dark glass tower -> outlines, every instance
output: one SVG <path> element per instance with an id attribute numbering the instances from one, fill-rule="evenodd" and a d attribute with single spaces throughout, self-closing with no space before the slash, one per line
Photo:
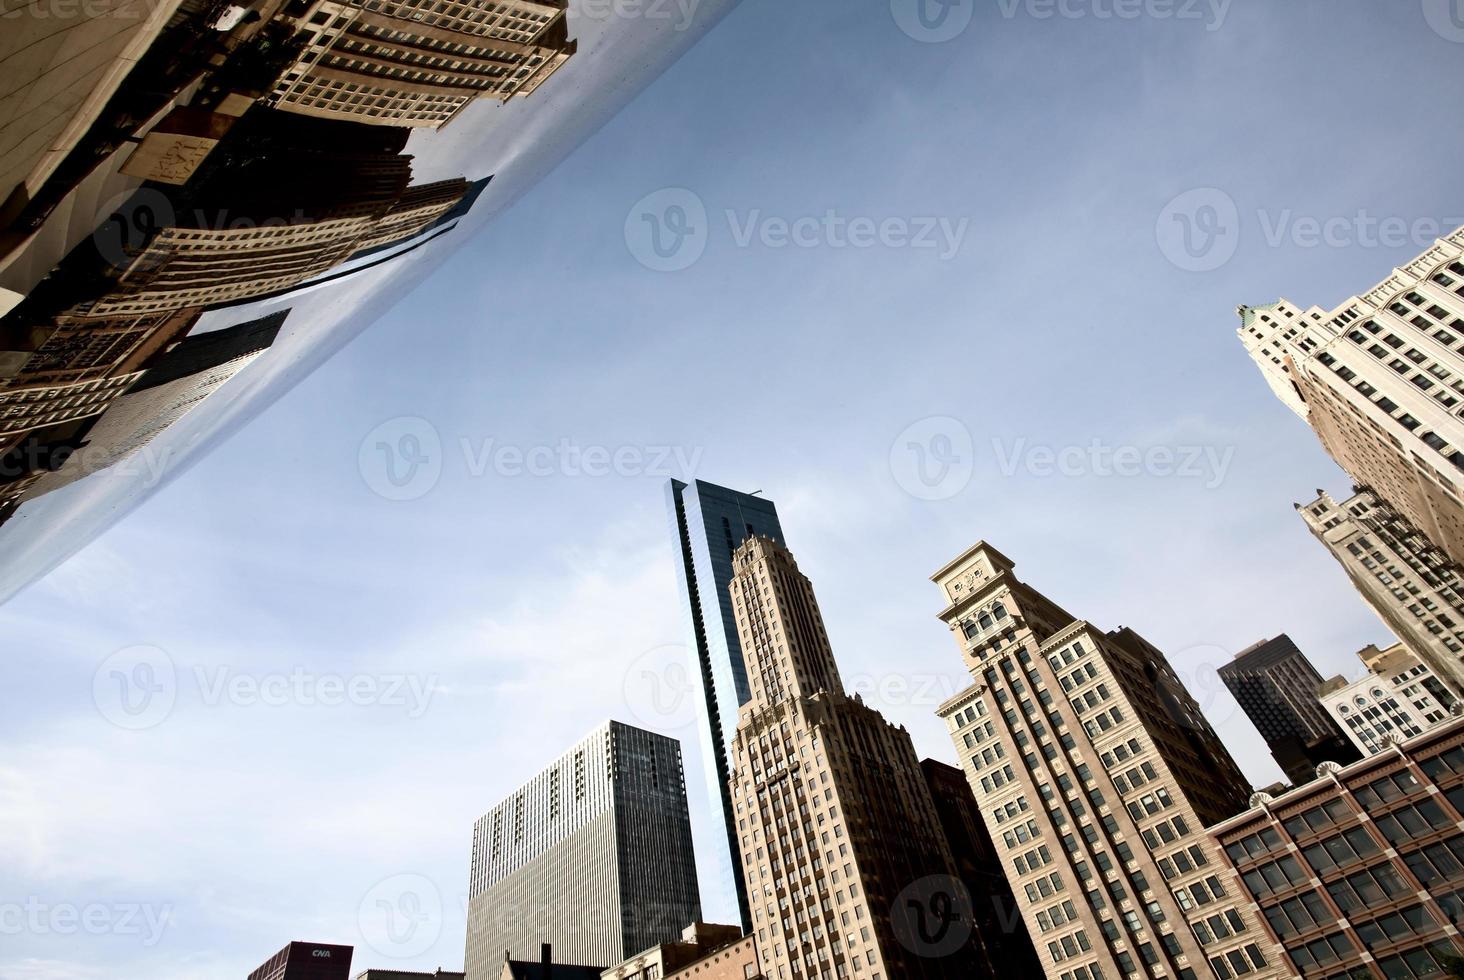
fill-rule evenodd
<path id="1" fill-rule="evenodd" d="M 696 662 L 690 672 L 696 685 L 699 729 L 712 814 L 714 839 L 718 852 L 718 877 L 705 885 L 719 907 L 729 907 L 734 894 L 744 931 L 752 929 L 745 887 L 736 859 L 739 852 L 729 789 L 728 751 L 736 731 L 739 707 L 751 698 L 729 592 L 733 553 L 748 537 L 763 536 L 785 545 L 776 509 L 771 500 L 697 480 L 690 484 L 671 479 L 667 486 L 667 500 L 677 560 L 678 580 Z"/>
<path id="2" fill-rule="evenodd" d="M 1357 749 L 1347 740 L 1317 698 L 1323 680 L 1310 661 L 1286 634 L 1262 641 L 1237 654 L 1232 662 L 1219 668 L 1217 672 L 1261 735 L 1279 766 L 1293 783 L 1299 785 L 1312 781 L 1317 765 L 1328 760 L 1346 765 L 1361 757 Z"/>

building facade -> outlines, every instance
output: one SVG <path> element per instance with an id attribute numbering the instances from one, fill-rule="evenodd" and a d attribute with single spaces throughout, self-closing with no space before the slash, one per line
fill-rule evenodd
<path id="1" fill-rule="evenodd" d="M 390 969 L 369 969 L 357 974 L 355 980 L 464 980 L 465 974 L 460 971 L 448 971 L 438 968 L 432 972 L 420 971 L 410 971 Z"/>
<path id="2" fill-rule="evenodd" d="M 718 952 L 740 944 L 745 939 L 740 927 L 702 923 L 694 923 L 686 928 L 677 941 L 659 944 L 641 952 L 606 970 L 601 975 L 601 980 L 664 980 Z"/>
<path id="3" fill-rule="evenodd" d="M 1297 508 L 1312 533 L 1342 566 L 1358 592 L 1394 635 L 1456 693 L 1464 692 L 1464 572 L 1401 514 L 1365 488 L 1341 504 L 1322 491 L 1314 501 Z"/>
<path id="4" fill-rule="evenodd" d="M 1453 719 L 1451 708 L 1460 703 L 1425 664 L 1398 643 L 1382 651 L 1371 645 L 1358 654 L 1368 672 L 1352 683 L 1339 676 L 1325 682 L 1320 693 L 1320 702 L 1364 756 L 1387 750 L 1395 741 L 1411 738 Z"/>
<path id="5" fill-rule="evenodd" d="M 745 933 L 752 930 L 748 899 L 739 866 L 736 824 L 731 804 L 729 754 L 735 733 L 739 710 L 751 697 L 730 594 L 734 553 L 748 537 L 765 536 L 782 545 L 783 536 L 775 504 L 763 496 L 739 492 L 698 480 L 688 484 L 673 479 L 667 483 L 666 494 L 680 596 L 694 662 L 689 666 L 698 716 L 698 728 L 711 811 L 710 829 L 720 874 L 717 881 L 704 884 L 722 908 L 737 908 Z"/>
<path id="6" fill-rule="evenodd" d="M 766 980 L 758 959 L 755 936 L 747 935 L 735 943 L 718 950 L 666 976 L 664 980 Z"/>
<path id="7" fill-rule="evenodd" d="M 504 100 L 530 94 L 574 54 L 577 46 L 567 35 L 567 0 L 514 0 L 510 2 L 459 3 L 440 0 L 307 0 L 286 6 L 295 18 L 302 50 L 299 59 L 283 72 L 269 103 L 283 110 L 320 117 L 406 127 L 441 127 L 475 99 L 489 95 Z"/>
<path id="8" fill-rule="evenodd" d="M 1237 767 L 1161 653 L 1128 628 L 1106 633 L 1077 619 L 1015 577 L 1013 563 L 991 546 L 979 542 L 933 576 L 947 604 L 940 617 L 950 628 L 976 684 L 943 704 L 938 713 L 946 720 L 989 832 L 1000 848 L 1005 869 L 1049 980 L 1108 980 L 1138 976 L 1203 980 L 1290 975 L 1204 827 L 1245 809 L 1250 790 Z"/>
<path id="9" fill-rule="evenodd" d="M 811 585 L 787 551 L 770 537 L 750 537 L 735 551 L 730 596 L 752 696 L 740 712 L 732 750 L 731 791 L 760 969 L 781 980 L 977 978 L 990 976 L 988 964 L 979 963 L 967 938 L 970 911 L 950 907 L 955 868 L 908 733 L 889 724 L 878 712 L 846 696 Z M 931 910 L 941 917 L 937 923 L 921 916 Z M 945 898 L 937 907 L 931 886 Z"/>
<path id="10" fill-rule="evenodd" d="M 1298 783 L 1312 779 L 1317 765 L 1327 760 L 1346 764 L 1359 757 L 1317 697 L 1324 680 L 1288 635 L 1283 635 L 1262 641 L 1237 654 L 1231 662 L 1218 668 L 1219 675 L 1267 744 L 1275 760 L 1291 781 Z"/>
<path id="11" fill-rule="evenodd" d="M 348 945 L 323 944 L 296 941 L 289 944 L 249 974 L 247 980 L 349 980 L 353 947 Z"/>
<path id="12" fill-rule="evenodd" d="M 473 835 L 465 972 L 468 980 L 492 980 L 499 975 L 507 950 L 511 957 L 531 956 L 545 943 L 552 944 L 558 962 L 607 966 L 659 943 L 675 940 L 686 926 L 701 919 L 680 746 L 675 740 L 613 721 L 602 726 L 476 822 Z"/>
<path id="13" fill-rule="evenodd" d="M 1304 310 L 1284 300 L 1267 307 L 1241 307 L 1239 336 L 1275 393 L 1313 428 L 1326 450 L 1357 486 L 1367 486 L 1456 562 L 1464 562 L 1464 416 L 1464 231 L 1459 229 L 1370 291 L 1329 312 L 1317 307 Z"/>
<path id="14" fill-rule="evenodd" d="M 993 975 L 1000 977 L 1040 976 L 1042 969 L 1002 866 L 1002 860 L 990 836 L 964 771 L 933 759 L 924 759 L 919 764 L 954 862 L 957 877 L 967 890 L 973 928 L 971 941 L 980 960 L 991 963 Z"/>
<path id="15" fill-rule="evenodd" d="M 1278 797 L 1258 794 L 1253 808 L 1208 830 L 1238 874 L 1246 899 L 1261 909 L 1267 930 L 1284 949 L 1292 975 L 1368 980 L 1458 977 L 1464 946 L 1457 924 L 1464 919 L 1464 719 L 1454 721 L 1347 767 L 1325 766 L 1322 778 Z"/>

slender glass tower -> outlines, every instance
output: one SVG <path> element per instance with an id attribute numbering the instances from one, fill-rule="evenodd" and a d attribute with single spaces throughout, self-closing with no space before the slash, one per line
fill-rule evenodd
<path id="1" fill-rule="evenodd" d="M 776 507 L 771 500 L 697 480 L 690 484 L 671 479 L 666 491 L 678 571 L 677 577 L 695 661 L 690 672 L 696 687 L 700 739 L 714 827 L 710 836 L 718 851 L 717 878 L 704 884 L 717 908 L 730 908 L 733 895 L 745 931 L 752 930 L 747 897 L 737 861 L 738 847 L 730 794 L 728 755 L 736 730 L 739 709 L 751 696 L 729 591 L 733 573 L 733 553 L 747 538 L 760 536 L 784 544 Z"/>

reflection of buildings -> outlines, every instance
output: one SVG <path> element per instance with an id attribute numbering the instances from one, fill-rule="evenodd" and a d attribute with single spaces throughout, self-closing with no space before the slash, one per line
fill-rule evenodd
<path id="1" fill-rule="evenodd" d="M 26 499 L 47 493 L 128 459 L 146 447 L 159 434 L 189 412 L 272 345 L 289 312 L 283 311 L 251 322 L 185 339 L 140 377 L 133 386 L 111 404 L 85 435 L 85 443 L 69 456 L 57 472 L 44 474 Z M 160 476 L 165 460 L 149 460 L 149 476 Z"/>
<path id="2" fill-rule="evenodd" d="M 1325 761 L 1348 763 L 1360 757 L 1317 699 L 1323 680 L 1312 664 L 1289 637 L 1284 634 L 1259 642 L 1236 655 L 1231 662 L 1220 667 L 1217 672 L 1267 744 L 1278 765 L 1292 782 L 1300 784 L 1314 778 L 1316 766 Z"/>
<path id="3" fill-rule="evenodd" d="M 1450 708 L 1458 702 L 1427 666 L 1407 650 L 1401 642 L 1381 651 L 1371 645 L 1358 653 L 1368 671 L 1363 677 L 1350 683 L 1338 675 L 1323 684 L 1320 694 L 1321 704 L 1334 718 L 1361 753 L 1372 754 L 1385 750 L 1396 739 L 1408 739 L 1452 719 Z"/>
<path id="4" fill-rule="evenodd" d="M 1464 691 L 1464 571 L 1428 540 L 1414 525 L 1367 488 L 1361 490 L 1353 497 L 1340 503 L 1322 491 L 1313 502 L 1297 508 L 1313 534 L 1342 566 L 1360 595 L 1401 642 L 1456 692 Z"/>
<path id="5" fill-rule="evenodd" d="M 506 99 L 530 94 L 574 53 L 577 45 L 567 37 L 566 0 L 515 0 L 511 3 L 463 3 L 452 0 L 293 0 L 286 12 L 295 18 L 304 47 L 298 61 L 285 70 L 270 101 L 274 106 L 307 115 L 413 127 L 442 127 L 465 106 L 483 95 Z"/>
<path id="6" fill-rule="evenodd" d="M 79 304 L 75 311 L 94 316 L 236 302 L 286 289 L 333 268 L 359 249 L 417 234 L 457 203 L 468 186 L 461 178 L 410 189 L 411 158 L 401 153 L 407 130 L 311 120 L 256 109 L 237 124 L 226 147 L 216 152 L 184 189 L 158 206 L 124 208 L 121 225 L 99 243 L 104 256 L 121 270 L 99 297 Z"/>
<path id="7" fill-rule="evenodd" d="M 1281 956 L 1203 827 L 1244 810 L 1250 791 L 1244 778 L 1163 655 L 1129 628 L 1105 632 L 1073 616 L 1015 576 L 1013 563 L 989 545 L 978 543 L 934 574 L 946 606 L 939 616 L 951 629 L 975 684 L 940 706 L 992 837 L 1004 845 L 1005 868 L 1049 980 L 1077 977 L 1193 976 L 1208 964 L 1216 977 L 1244 976 L 1259 980 L 1285 975 Z"/>
<path id="8" fill-rule="evenodd" d="M 164 384 L 139 382 L 142 370 L 159 367 L 162 353 L 185 336 L 205 308 L 277 294 L 327 272 L 360 251 L 410 239 L 454 211 L 470 186 L 459 178 L 411 188 L 411 158 L 401 152 L 409 133 L 406 129 L 322 120 L 256 109 L 235 123 L 224 146 L 209 156 L 184 185 L 165 194 L 145 187 L 0 321 L 0 454 L 0 521 L 10 516 L 19 502 L 126 457 L 222 384 L 243 361 Z M 134 394 L 63 474 L 47 475 L 65 464 L 90 423 L 127 390 Z"/>
<path id="9" fill-rule="evenodd" d="M 551 943 L 557 962 L 598 965 L 596 972 L 659 943 L 672 941 L 701 917 L 680 746 L 675 740 L 614 721 L 602 726 L 476 822 L 473 833 L 465 965 L 467 980 L 494 980 L 508 950 L 511 957 L 532 954 L 544 943 Z"/>

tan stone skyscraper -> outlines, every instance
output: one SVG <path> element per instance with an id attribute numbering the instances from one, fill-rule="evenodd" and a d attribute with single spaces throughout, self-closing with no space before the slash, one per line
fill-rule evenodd
<path id="1" fill-rule="evenodd" d="M 811 585 L 787 551 L 768 538 L 751 537 L 735 552 L 730 593 L 751 689 L 751 701 L 741 709 L 733 746 L 730 786 L 759 959 L 765 975 L 782 980 L 857 978 L 864 980 L 909 980 L 990 976 L 971 952 L 969 920 L 953 920 L 964 913 L 942 900 L 955 869 L 909 735 L 855 698 L 846 698 Z"/>
<path id="2" fill-rule="evenodd" d="M 1455 561 L 1464 563 L 1464 228 L 1446 237 L 1376 287 L 1329 312 L 1316 306 L 1305 310 L 1285 300 L 1264 307 L 1241 306 L 1239 336 L 1275 394 L 1312 427 L 1328 453 L 1358 486 L 1368 486 Z"/>
<path id="3" fill-rule="evenodd" d="M 1456 692 L 1464 692 L 1464 572 L 1402 515 L 1365 488 L 1341 503 L 1322 491 L 1315 500 L 1297 508 L 1312 533 L 1340 563 L 1361 596 L 1401 642 Z"/>
<path id="4" fill-rule="evenodd" d="M 1205 827 L 1244 810 L 1251 790 L 1163 655 L 1129 628 L 1106 633 L 1074 617 L 1014 576 L 1012 561 L 981 542 L 934 574 L 948 604 L 939 616 L 951 627 L 976 683 L 941 707 L 1026 921 L 1050 980 L 1116 980 L 1127 977 L 1173 977 L 1179 980 L 1224 980 L 1291 975 Z"/>

